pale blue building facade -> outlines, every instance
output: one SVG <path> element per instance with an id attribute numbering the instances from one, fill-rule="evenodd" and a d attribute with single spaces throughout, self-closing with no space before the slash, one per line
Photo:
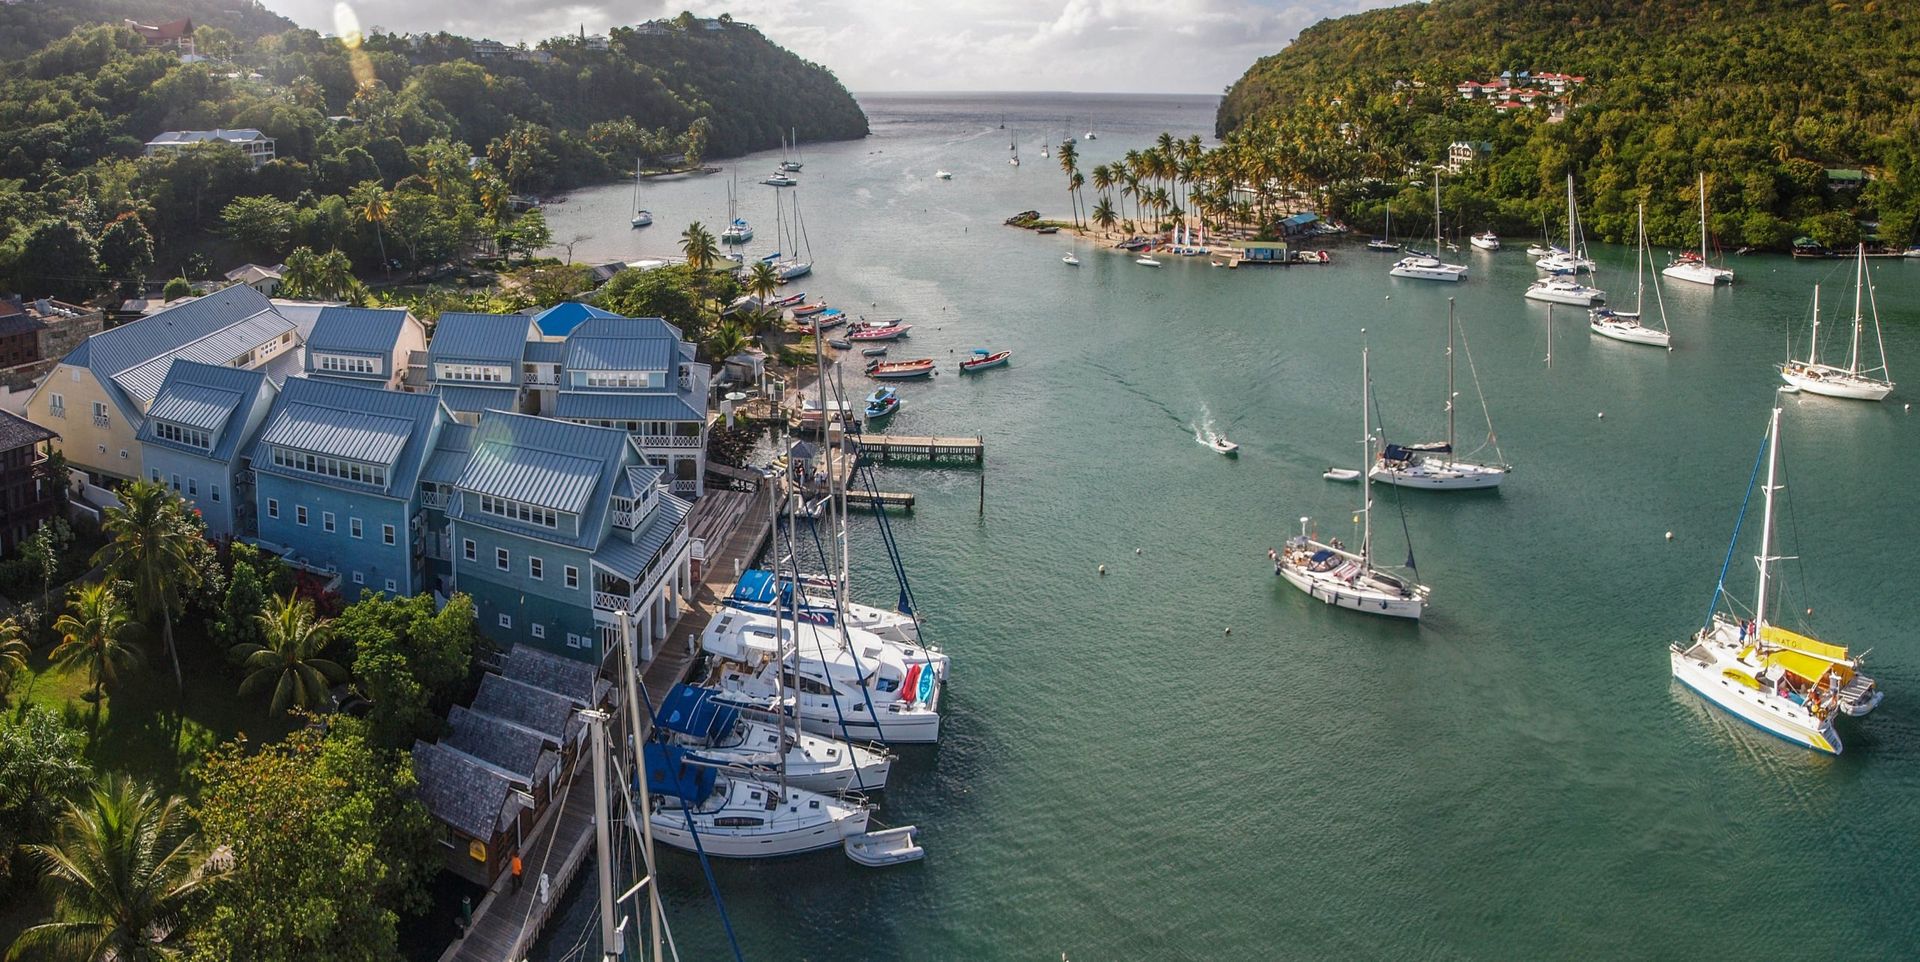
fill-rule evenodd
<path id="1" fill-rule="evenodd" d="M 244 453 L 279 393 L 265 372 L 175 358 L 166 373 L 138 431 L 144 477 L 179 494 L 201 514 L 210 537 L 225 539 L 250 535 L 254 518 L 250 471 L 246 469 Z"/>

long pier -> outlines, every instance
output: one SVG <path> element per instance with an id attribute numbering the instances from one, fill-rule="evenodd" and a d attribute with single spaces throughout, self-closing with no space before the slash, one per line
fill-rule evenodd
<path id="1" fill-rule="evenodd" d="M 949 437 L 864 434 L 858 437 L 861 452 L 879 461 L 914 460 L 935 462 L 950 461 L 962 461 L 983 464 L 985 456 L 984 437 Z"/>
<path id="2" fill-rule="evenodd" d="M 528 878 L 516 893 L 506 872 L 476 907 L 466 932 L 440 956 L 440 962 L 519 962 L 528 955 L 576 874 L 588 863 L 594 844 L 592 778 L 584 769 L 574 778 L 563 805 L 550 809 L 523 842 Z M 698 654 L 697 639 L 737 577 L 739 568 L 752 562 L 766 547 L 773 530 L 765 492 L 710 491 L 697 503 L 690 524 L 690 536 L 705 540 L 708 551 L 696 569 L 696 591 L 641 673 L 650 703 L 659 705 L 672 688 L 686 678 Z M 541 901 L 538 877 L 543 870 L 548 875 L 548 899 Z M 588 766 L 584 758 L 575 765 Z"/>

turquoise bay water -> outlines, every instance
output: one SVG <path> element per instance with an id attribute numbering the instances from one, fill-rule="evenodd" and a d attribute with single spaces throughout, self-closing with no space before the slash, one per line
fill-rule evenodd
<path id="1" fill-rule="evenodd" d="M 1558 309 L 1550 369 L 1546 309 L 1520 297 L 1533 272 L 1519 242 L 1497 255 L 1463 251 L 1474 275 L 1461 286 L 1389 279 L 1387 256 L 1338 245 L 1330 268 L 1214 270 L 1195 257 L 1152 270 L 1084 243 L 1004 229 L 1001 219 L 1029 206 L 1065 216 L 1064 178 L 1037 145 L 1074 124 L 1086 169 L 1156 136 L 1210 131 L 1211 98 L 1010 97 L 1004 99 L 864 97 L 875 134 L 860 143 L 804 144 L 800 194 L 818 273 L 800 286 L 850 310 L 905 316 L 918 326 L 902 355 L 940 357 L 944 374 L 910 387 L 891 432 L 986 435 L 985 517 L 973 469 L 886 468 L 882 486 L 914 490 L 920 506 L 893 521 L 933 637 L 957 658 L 941 746 L 905 753 L 879 816 L 921 826 L 928 859 L 905 869 L 863 870 L 835 854 L 716 870 L 747 959 L 1054 959 L 1704 957 L 1900 957 L 1916 943 L 1913 837 L 1920 833 L 1920 647 L 1900 622 L 1920 533 L 1905 480 L 1920 472 L 1912 387 L 1879 405 L 1786 397 L 1784 445 L 1788 596 L 1825 638 L 1865 649 L 1889 697 L 1874 715 L 1843 730 L 1848 754 L 1822 758 L 1740 725 L 1671 681 L 1664 647 L 1703 619 L 1778 380 L 1768 366 L 1804 340 L 1812 284 L 1830 306 L 1851 295 L 1851 265 L 1749 256 L 1733 289 L 1666 286 L 1674 353 L 1592 337 L 1578 311 Z M 1499 493 L 1400 497 L 1433 608 L 1418 626 L 1328 609 L 1275 579 L 1264 556 L 1307 514 L 1344 535 L 1358 492 L 1319 475 L 1356 459 L 1359 329 L 1367 328 L 1379 402 L 1392 438 L 1436 437 L 1444 428 L 1446 298 L 1455 297 L 1501 445 L 1517 469 Z M 628 185 L 580 192 L 548 216 L 583 261 L 671 253 L 687 220 L 724 221 L 724 186 L 718 177 L 646 186 L 657 227 L 627 230 Z M 696 863 L 668 852 L 664 885 L 683 957 L 724 956 L 726 942 Z M 1920 263 L 1873 262 L 1895 379 L 1920 364 Z M 857 563 L 872 601 L 891 597 L 871 520 L 860 522 Z M 587 922 L 591 890 L 576 892 L 539 958 L 561 959 Z M 1013 348 L 1012 368 L 962 380 L 951 361 L 973 347 Z M 1630 249 L 1603 249 L 1602 287 L 1630 299 Z M 772 250 L 773 188 L 742 185 L 747 211 Z M 1462 446 L 1484 430 L 1463 353 L 1460 374 Z M 1237 462 L 1210 454 L 1194 438 L 1209 419 L 1243 445 Z M 1380 489 L 1383 554 L 1401 550 L 1392 489 Z M 1728 587 L 1750 602 L 1753 546 L 1742 544 Z M 1001 114 L 1021 138 L 1022 168 L 1009 168 Z M 730 166 L 756 182 L 777 159 L 764 154 Z"/>

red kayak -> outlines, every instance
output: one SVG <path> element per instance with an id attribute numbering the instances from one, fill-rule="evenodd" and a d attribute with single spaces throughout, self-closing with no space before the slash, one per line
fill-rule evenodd
<path id="1" fill-rule="evenodd" d="M 913 360 L 891 362 L 875 361 L 868 364 L 865 369 L 866 375 L 878 379 L 905 379 L 932 376 L 935 372 L 935 362 L 931 357 Z"/>

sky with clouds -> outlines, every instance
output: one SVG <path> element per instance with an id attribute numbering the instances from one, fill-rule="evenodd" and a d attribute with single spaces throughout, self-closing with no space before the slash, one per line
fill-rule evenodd
<path id="1" fill-rule="evenodd" d="M 1393 4 L 1404 0 L 624 0 L 350 0 L 361 24 L 394 32 L 446 32 L 513 43 L 586 29 L 589 34 L 689 10 L 704 17 L 726 12 L 761 29 L 772 41 L 832 69 L 852 91 L 991 90 L 1062 90 L 1096 92 L 1218 93 L 1258 57 L 1276 51 L 1316 20 Z M 332 33 L 336 0 L 263 0 L 264 5 L 308 27 Z"/>

